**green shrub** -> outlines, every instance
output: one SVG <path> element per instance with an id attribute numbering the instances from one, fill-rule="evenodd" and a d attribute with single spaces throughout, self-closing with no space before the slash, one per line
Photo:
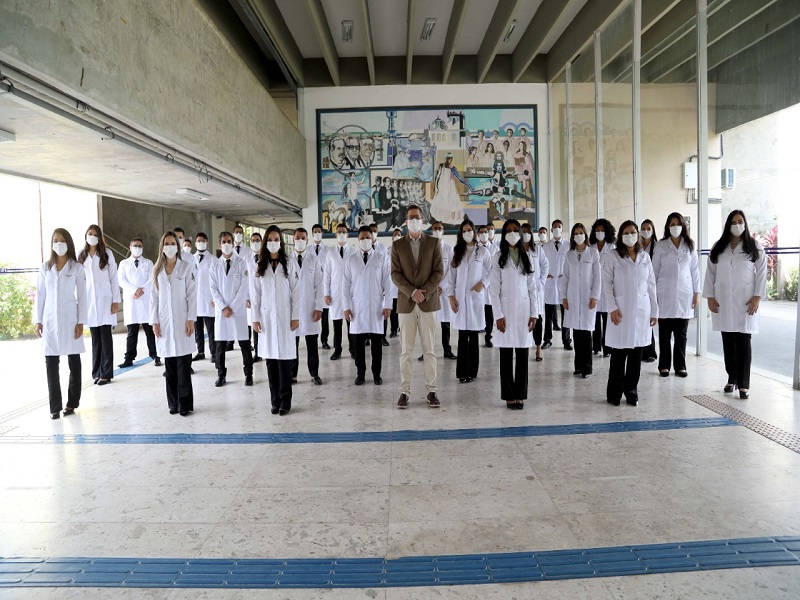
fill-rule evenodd
<path id="1" fill-rule="evenodd" d="M 774 278 L 770 278 L 767 280 L 766 291 L 766 298 L 769 300 L 777 300 L 778 298 L 777 287 L 776 282 Z"/>
<path id="2" fill-rule="evenodd" d="M 34 294 L 34 290 L 27 279 L 21 275 L 12 275 L 0 274 L 0 340 L 16 339 L 22 336 L 29 337 L 33 335 L 33 327 L 31 319 Z"/>
<path id="3" fill-rule="evenodd" d="M 788 301 L 796 302 L 798 299 L 798 267 L 793 267 L 789 269 L 789 274 L 784 286 L 785 298 Z"/>

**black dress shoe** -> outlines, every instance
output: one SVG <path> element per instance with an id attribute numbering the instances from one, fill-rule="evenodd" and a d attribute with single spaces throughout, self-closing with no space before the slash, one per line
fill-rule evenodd
<path id="1" fill-rule="evenodd" d="M 619 399 L 607 399 L 607 402 L 615 406 L 620 406 L 621 400 Z"/>
<path id="2" fill-rule="evenodd" d="M 648 357 L 643 359 L 643 362 L 647 363 L 651 363 L 656 361 L 656 358 L 654 357 Z"/>
<path id="3" fill-rule="evenodd" d="M 312 379 L 313 383 L 318 386 L 324 384 L 319 376 L 313 376 Z"/>
<path id="4" fill-rule="evenodd" d="M 219 376 L 215 382 L 215 387 L 221 387 L 225 385 L 226 383 L 226 377 L 224 376 Z"/>
<path id="5" fill-rule="evenodd" d="M 196 362 L 201 360 L 205 360 L 206 357 L 204 353 L 197 353 L 191 360 L 192 362 Z"/>
<path id="6" fill-rule="evenodd" d="M 580 375 L 582 374 L 580 370 L 575 370 L 573 373 L 573 375 Z"/>
<path id="7" fill-rule="evenodd" d="M 245 386 L 253 386 L 253 380 L 252 375 L 248 375 L 250 376 L 246 376 L 245 381 Z"/>
<path id="8" fill-rule="evenodd" d="M 66 407 L 63 412 L 63 416 L 69 416 L 75 413 L 75 408 L 71 407 Z"/>
<path id="9" fill-rule="evenodd" d="M 688 374 L 686 370 L 679 370 L 675 372 L 675 374 L 676 376 L 684 378 L 688 376 Z"/>
<path id="10" fill-rule="evenodd" d="M 366 340 L 364 345 L 367 347 L 369 347 L 371 343 L 372 342 L 368 339 Z"/>
<path id="11" fill-rule="evenodd" d="M 568 351 L 572 351 L 573 349 L 573 348 L 572 344 L 568 343 L 564 345 L 564 349 Z"/>
<path id="12" fill-rule="evenodd" d="M 457 356 L 450 351 L 444 354 L 444 358 L 446 359 L 455 360 L 457 359 Z"/>
<path id="13" fill-rule="evenodd" d="M 553 342 L 547 341 L 542 345 L 542 349 L 546 349 L 551 347 Z"/>
<path id="14" fill-rule="evenodd" d="M 339 360 L 341 356 L 341 350 L 335 350 L 332 354 L 331 353 L 330 360 Z"/>
<path id="15" fill-rule="evenodd" d="M 552 328 L 555 331 L 561 331 L 561 327 L 559 325 L 555 324 L 554 324 Z"/>
<path id="16" fill-rule="evenodd" d="M 180 411 L 180 415 L 184 417 L 188 416 L 189 412 L 190 411 Z"/>
<path id="17" fill-rule="evenodd" d="M 611 356 L 611 353 L 604 353 L 603 356 L 603 358 L 607 358 Z"/>
<path id="18" fill-rule="evenodd" d="M 391 338 L 396 338 L 398 336 L 397 332 L 391 332 L 389 336 Z"/>
<path id="19" fill-rule="evenodd" d="M 273 414 L 274 415 L 279 413 L 279 408 L 273 407 L 271 409 L 271 414 Z"/>
<path id="20" fill-rule="evenodd" d="M 190 367 L 190 374 L 193 375 L 195 374 L 194 368 Z"/>
<path id="21" fill-rule="evenodd" d="M 357 377 L 354 382 L 355 385 L 359 386 L 364 384 L 365 382 L 365 377 L 363 376 L 357 376 Z"/>
<path id="22" fill-rule="evenodd" d="M 172 409 L 170 409 L 169 412 L 172 415 L 177 414 L 178 412 L 178 410 Z"/>
<path id="23" fill-rule="evenodd" d="M 390 346 L 390 344 L 386 338 L 384 338 L 386 337 L 382 338 L 382 346 L 386 347 Z"/>
<path id="24" fill-rule="evenodd" d="M 469 383 L 470 383 L 476 379 L 476 377 L 468 377 L 467 379 L 466 377 L 466 382 Z"/>
<path id="25" fill-rule="evenodd" d="M 592 373 L 583 373 L 582 376 L 583 379 L 586 379 L 592 376 Z"/>
<path id="26" fill-rule="evenodd" d="M 262 357 L 255 355 L 253 361 L 254 363 L 258 363 L 262 361 L 263 360 Z"/>
<path id="27" fill-rule="evenodd" d="M 493 343 L 491 341 L 487 340 L 486 342 L 485 340 L 485 347 L 490 348 L 494 347 L 493 346 Z"/>
<path id="28" fill-rule="evenodd" d="M 746 391 L 739 390 L 739 395 L 740 399 L 749 399 L 749 391 L 750 390 Z"/>
<path id="29" fill-rule="evenodd" d="M 374 377 L 373 381 L 375 385 L 382 385 L 382 378 L 379 376 L 374 376 Z"/>
<path id="30" fill-rule="evenodd" d="M 164 371 L 163 373 L 162 371 L 162 376 L 165 377 L 166 377 L 167 373 L 166 375 L 166 371 Z"/>
<path id="31" fill-rule="evenodd" d="M 292 378 L 291 381 L 292 384 L 296 384 L 298 381 L 296 377 L 294 378 Z"/>
<path id="32" fill-rule="evenodd" d="M 97 381 L 97 385 L 99 386 L 103 386 L 111 383 L 111 380 L 109 379 L 100 379 Z"/>
<path id="33" fill-rule="evenodd" d="M 128 368 L 133 366 L 133 362 L 131 361 L 127 361 L 127 360 L 122 363 L 118 365 L 118 368 Z"/>
<path id="34" fill-rule="evenodd" d="M 659 372 L 659 376 L 661 377 L 668 378 L 670 374 L 669 371 L 670 370 L 660 370 Z"/>
<path id="35" fill-rule="evenodd" d="M 226 345 L 225 351 L 232 351 L 234 348 L 234 342 L 230 341 L 231 342 L 227 342 Z"/>
<path id="36" fill-rule="evenodd" d="M 733 392 L 735 388 L 735 384 L 733 383 L 729 383 L 724 386 L 723 391 L 725 393 L 729 393 Z"/>
<path id="37" fill-rule="evenodd" d="M 330 346 L 327 342 L 323 342 L 321 346 L 322 348 L 326 350 L 330 350 L 331 347 Z"/>
<path id="38" fill-rule="evenodd" d="M 424 356 L 420 356 L 418 359 L 419 362 L 423 362 L 424 360 Z"/>
<path id="39" fill-rule="evenodd" d="M 638 399 L 632 399 L 634 400 L 628 399 L 626 399 L 626 403 L 629 405 L 633 406 L 637 406 L 638 404 Z"/>
<path id="40" fill-rule="evenodd" d="M 154 359 L 154 366 L 158 367 L 162 366 L 162 362 L 159 356 Z"/>
<path id="41" fill-rule="evenodd" d="M 100 379 L 98 378 L 94 378 L 93 382 L 95 386 L 96 385 L 97 385 Z"/>
<path id="42" fill-rule="evenodd" d="M 60 418 L 60 413 L 58 412 L 54 412 L 56 413 L 50 413 L 50 416 L 51 420 L 56 420 Z"/>
<path id="43" fill-rule="evenodd" d="M 468 382 L 468 378 L 459 378 L 458 381 L 463 384 Z"/>
<path id="44" fill-rule="evenodd" d="M 278 412 L 279 416 L 284 416 L 290 412 L 290 409 L 285 409 L 281 408 Z"/>

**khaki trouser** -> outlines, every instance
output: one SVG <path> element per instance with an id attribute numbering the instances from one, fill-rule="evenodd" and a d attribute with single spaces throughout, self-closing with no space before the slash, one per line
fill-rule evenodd
<path id="1" fill-rule="evenodd" d="M 424 360 L 425 380 L 427 392 L 437 392 L 436 376 L 436 357 L 434 351 L 434 342 L 437 325 L 435 312 L 424 312 L 420 310 L 419 306 L 415 306 L 411 313 L 398 313 L 399 320 L 401 349 L 400 365 L 401 369 L 401 382 L 399 388 L 400 392 L 410 396 L 412 377 L 413 354 L 417 334 L 419 331 Z"/>

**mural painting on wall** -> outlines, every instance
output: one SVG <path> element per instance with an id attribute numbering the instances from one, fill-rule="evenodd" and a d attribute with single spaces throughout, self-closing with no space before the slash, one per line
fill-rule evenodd
<path id="1" fill-rule="evenodd" d="M 478 108 L 438 107 L 354 110 L 317 110 L 319 216 L 325 230 L 331 234 L 342 223 L 355 232 L 361 225 L 376 223 L 381 233 L 404 225 L 407 206 L 415 204 L 421 207 L 425 223 L 441 220 L 448 231 L 455 232 L 465 217 L 477 224 L 492 222 L 499 228 L 508 217 L 536 225 L 538 193 L 536 106 L 486 106 Z"/>

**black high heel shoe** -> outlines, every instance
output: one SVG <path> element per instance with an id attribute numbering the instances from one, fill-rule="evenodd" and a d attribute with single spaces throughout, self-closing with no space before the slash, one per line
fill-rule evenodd
<path id="1" fill-rule="evenodd" d="M 724 386 L 723 391 L 725 393 L 732 393 L 736 387 L 734 383 L 729 383 Z"/>
<path id="2" fill-rule="evenodd" d="M 749 399 L 749 390 L 745 391 L 741 390 L 739 390 L 739 395 L 740 399 Z"/>

